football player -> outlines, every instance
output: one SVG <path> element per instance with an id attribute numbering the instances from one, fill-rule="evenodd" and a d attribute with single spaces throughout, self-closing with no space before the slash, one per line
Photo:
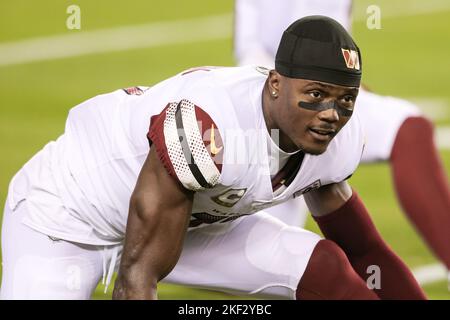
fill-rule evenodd
<path id="1" fill-rule="evenodd" d="M 396 193 L 403 210 L 438 258 L 450 269 L 450 191 L 446 175 L 434 143 L 433 124 L 422 115 L 419 109 L 408 101 L 397 98 L 378 95 L 360 87 L 356 110 L 362 122 L 366 138 L 366 142 L 361 163 L 368 163 L 387 160 L 390 164 Z M 236 0 L 235 53 L 239 65 L 256 64 L 272 67 L 279 39 L 285 27 L 298 18 L 314 14 L 326 15 L 340 22 L 349 31 L 351 27 L 352 0 L 323 0 L 319 1 L 303 0 L 288 0 L 275 3 L 271 0 Z M 300 197 L 295 200 L 286 202 L 267 211 L 290 225 L 304 226 L 307 210 L 304 200 Z M 267 23 L 267 16 L 270 16 L 270 23 Z"/>
<path id="2" fill-rule="evenodd" d="M 102 275 L 108 284 L 117 262 L 121 260 L 113 297 L 119 299 L 157 299 L 157 282 L 163 281 L 241 294 L 294 299 L 424 299 L 424 295 L 411 273 L 404 264 L 386 245 L 374 227 L 361 200 L 345 181 L 358 166 L 363 148 L 363 136 L 358 117 L 352 116 L 362 72 L 359 49 L 343 27 L 329 17 L 313 16 L 296 21 L 285 31 L 279 47 L 276 70 L 251 67 L 221 68 L 199 68 L 185 71 L 150 88 L 137 87 L 98 96 L 70 110 L 64 134 L 33 157 L 12 180 L 5 210 L 2 237 L 3 263 L 2 298 L 88 298 Z M 289 226 L 267 214 L 251 214 L 291 198 L 295 194 L 304 194 L 309 208 L 317 220 L 327 239 L 297 227 Z M 368 266 L 379 267 L 381 285 L 369 290 L 366 282 Z M 347 64 L 345 51 L 355 56 L 355 65 Z M 314 57 L 313 52 L 321 52 L 320 57 Z"/>

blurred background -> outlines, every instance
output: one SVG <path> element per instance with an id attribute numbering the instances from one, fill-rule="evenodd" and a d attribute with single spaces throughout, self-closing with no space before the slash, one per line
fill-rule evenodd
<path id="1" fill-rule="evenodd" d="M 69 109 L 90 97 L 124 87 L 139 85 L 152 85 L 189 67 L 208 65 L 232 66 L 236 63 L 233 54 L 233 1 L 179 0 L 154 1 L 136 0 L 121 1 L 89 0 L 66 1 L 60 0 L 16 0 L 0 2 L 0 199 L 4 202 L 9 181 L 21 166 L 50 140 L 54 140 L 63 132 L 66 117 Z M 372 90 L 381 94 L 398 96 L 415 102 L 437 126 L 436 138 L 448 177 L 450 170 L 450 0 L 396 0 L 355 0 L 353 11 L 353 35 L 363 53 L 364 67 L 363 82 Z M 431 299 L 450 299 L 445 272 L 401 213 L 392 188 L 389 166 L 383 163 L 360 166 L 350 182 L 363 198 L 378 228 L 385 239 L 413 270 Z M 171 285 L 161 284 L 159 288 L 159 299 L 229 299 L 240 298 L 218 293 Z M 377 5 L 381 10 L 381 29 L 367 29 L 368 5 Z M 73 26 L 73 11 L 66 13 L 70 5 L 77 5 L 80 10 L 80 29 L 69 29 L 67 25 Z M 101 284 L 93 298 L 106 299 L 111 297 L 112 285 L 105 296 Z M 319 232 L 313 221 L 308 219 L 307 228 Z"/>

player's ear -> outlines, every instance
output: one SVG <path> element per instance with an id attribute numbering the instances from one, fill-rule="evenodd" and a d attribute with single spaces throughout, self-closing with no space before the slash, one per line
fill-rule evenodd
<path id="1" fill-rule="evenodd" d="M 281 75 L 275 70 L 270 70 L 268 78 L 268 86 L 269 92 L 273 95 L 277 96 L 279 92 L 280 88 L 280 81 Z"/>

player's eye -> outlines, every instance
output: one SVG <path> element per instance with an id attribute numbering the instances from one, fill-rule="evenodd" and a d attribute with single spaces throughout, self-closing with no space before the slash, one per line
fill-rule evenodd
<path id="1" fill-rule="evenodd" d="M 355 97 L 352 95 L 347 95 L 343 97 L 342 100 L 345 104 L 353 104 L 355 100 Z"/>
<path id="2" fill-rule="evenodd" d="M 310 96 L 316 99 L 318 99 L 322 97 L 322 95 L 320 91 L 312 91 L 308 94 L 310 94 Z"/>
<path id="3" fill-rule="evenodd" d="M 353 95 L 344 95 L 340 100 L 338 104 L 340 108 L 348 110 L 353 111 L 354 104 L 355 98 Z"/>

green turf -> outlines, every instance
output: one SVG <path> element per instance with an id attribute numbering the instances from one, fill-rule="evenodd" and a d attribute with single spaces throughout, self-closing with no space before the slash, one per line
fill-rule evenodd
<path id="1" fill-rule="evenodd" d="M 81 10 L 81 31 L 89 31 L 106 28 L 135 24 L 143 24 L 151 22 L 186 19 L 224 13 L 232 11 L 233 1 L 179 0 L 166 0 L 162 2 L 138 0 L 117 1 L 101 0 L 92 1 L 88 0 L 43 0 L 37 1 L 21 0 L 0 2 L 0 42 L 12 41 L 33 37 L 54 35 L 69 32 L 66 28 L 66 20 L 68 16 L 65 11 L 69 5 L 78 5 Z"/>
<path id="2" fill-rule="evenodd" d="M 437 282 L 424 286 L 425 292 L 429 293 L 429 297 L 435 300 L 449 300 L 450 296 L 449 291 L 445 289 L 447 287 L 448 283 L 445 281 L 439 281 L 441 282 Z"/>
<path id="3" fill-rule="evenodd" d="M 188 67 L 203 65 L 233 65 L 232 40 L 227 39 L 180 45 L 171 45 L 154 48 L 108 53 L 20 65 L 0 67 L 0 182 L 0 199 L 5 200 L 10 178 L 34 153 L 50 140 L 56 139 L 63 131 L 65 118 L 69 109 L 84 100 L 97 94 L 132 85 L 150 85 Z M 450 65 L 450 36 L 449 29 L 450 11 L 443 12 L 382 19 L 382 30 L 367 30 L 364 20 L 354 24 L 354 34 L 363 52 L 364 81 L 377 92 L 409 98 L 440 99 L 450 104 L 450 92 L 448 88 Z M 35 37 L 84 31 L 161 21 L 184 19 L 233 12 L 233 1 L 192 1 L 173 0 L 160 2 L 131 0 L 125 2 L 101 1 L 29 1 L 0 1 L 0 43 Z M 399 209 L 392 188 L 388 164 L 362 165 L 351 180 L 352 185 L 358 190 L 373 215 L 375 223 L 386 240 L 410 267 L 436 262 Z M 227 295 L 172 285 L 160 284 L 159 297 L 163 299 L 223 299 L 238 298 Z M 82 31 L 68 31 L 65 27 L 65 8 L 72 3 L 80 5 L 82 12 Z M 433 299 L 450 299 L 445 281 L 425 286 L 426 293 Z M 363 13 L 367 4 L 379 4 L 383 10 L 391 1 L 364 1 L 356 1 L 355 10 Z M 447 173 L 450 172 L 450 152 L 445 150 L 442 154 Z M 103 287 L 99 286 L 93 298 L 102 299 L 110 297 L 111 286 L 107 295 L 102 294 Z M 438 125 L 450 125 L 450 109 L 444 118 L 437 120 Z M 309 219 L 307 227 L 317 232 L 317 226 Z M 408 0 L 399 1 L 407 4 Z"/>

